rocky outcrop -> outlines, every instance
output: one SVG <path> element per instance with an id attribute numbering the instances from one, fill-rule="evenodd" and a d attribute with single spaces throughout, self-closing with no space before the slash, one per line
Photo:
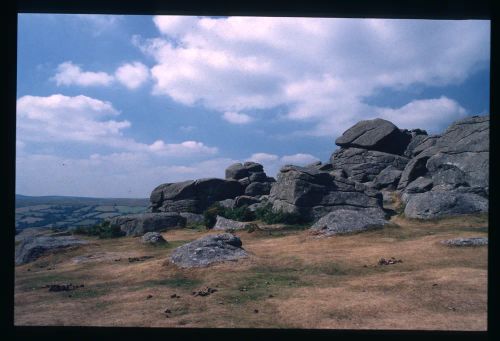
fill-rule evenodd
<path id="1" fill-rule="evenodd" d="M 243 163 L 236 163 L 228 167 L 225 171 L 226 180 L 238 180 L 241 185 L 242 185 L 244 194 L 248 196 L 258 197 L 262 195 L 268 195 L 270 191 L 273 182 L 275 182 L 275 179 L 267 176 L 261 164 L 254 162 L 247 162 Z"/>
<path id="2" fill-rule="evenodd" d="M 110 219 L 110 226 L 118 226 L 128 236 L 140 236 L 148 232 L 159 232 L 178 227 L 184 227 L 186 224 L 186 218 L 182 217 L 180 214 L 172 212 L 163 212 L 161 213 L 146 213 L 118 216 Z"/>
<path id="3" fill-rule="evenodd" d="M 346 148 L 351 148 L 351 147 L 383 152 L 393 154 L 402 155 L 411 140 L 411 134 L 405 131 L 402 131 L 392 123 L 382 119 L 379 118 L 371 120 L 364 120 L 359 122 L 344 132 L 342 136 L 338 137 L 335 142 L 339 146 Z"/>
<path id="4" fill-rule="evenodd" d="M 249 228 L 253 226 L 254 224 L 246 222 L 241 222 L 225 218 L 221 216 L 217 216 L 216 218 L 216 222 L 213 228 L 213 230 L 241 230 Z"/>
<path id="5" fill-rule="evenodd" d="M 483 213 L 488 211 L 488 199 L 473 193 L 462 193 L 455 191 L 429 191 L 429 192 L 413 194 L 409 196 L 404 212 L 405 216 L 409 218 L 425 219 L 429 219 L 466 214 L 470 214 Z"/>
<path id="6" fill-rule="evenodd" d="M 141 238 L 143 243 L 148 244 L 155 245 L 164 244 L 167 242 L 166 241 L 160 233 L 156 232 L 147 232 Z"/>
<path id="7" fill-rule="evenodd" d="M 311 231 L 315 234 L 322 234 L 328 236 L 332 235 L 356 233 L 381 228 L 388 224 L 387 220 L 371 215 L 361 210 L 338 209 L 338 210 L 329 213 L 321 218 L 311 227 Z"/>
<path id="8" fill-rule="evenodd" d="M 31 262 L 44 255 L 60 250 L 79 246 L 87 243 L 86 241 L 70 236 L 55 237 L 45 236 L 28 236 L 22 240 L 16 249 L 15 254 L 15 263 L 19 265 Z"/>
<path id="9" fill-rule="evenodd" d="M 372 181 L 385 169 L 390 166 L 393 169 L 403 171 L 410 160 L 408 158 L 395 154 L 358 148 L 342 148 L 335 151 L 331 156 L 330 161 L 334 170 L 342 170 L 350 180 L 364 183 L 365 182 Z"/>
<path id="10" fill-rule="evenodd" d="M 409 162 L 403 172 L 398 188 L 402 190 L 411 182 L 420 176 L 426 176 L 433 179 L 434 186 L 439 186 L 444 189 L 451 189 L 461 187 L 481 187 L 488 191 L 489 173 L 489 116 L 474 116 L 456 122 L 449 127 L 440 137 L 434 138 L 432 143 Z"/>
<path id="11" fill-rule="evenodd" d="M 202 214 L 198 214 L 187 212 L 183 212 L 179 214 L 181 215 L 180 216 L 186 219 L 186 225 L 203 224 L 204 222 L 204 217 Z"/>
<path id="12" fill-rule="evenodd" d="M 214 203 L 221 200 L 233 198 L 243 193 L 244 187 L 236 180 L 226 180 L 214 178 L 193 180 L 175 183 L 171 183 L 163 184 L 154 189 L 150 196 L 151 208 L 152 212 L 180 212 L 203 213 L 203 211 Z"/>
<path id="13" fill-rule="evenodd" d="M 248 257 L 248 253 L 243 249 L 241 239 L 234 235 L 229 233 L 222 233 L 224 234 L 209 235 L 196 240 L 176 248 L 172 253 L 170 257 L 170 261 L 177 266 L 185 268 L 198 267 L 204 267 L 214 263 L 229 261 L 235 261 L 242 258 Z"/>
<path id="14" fill-rule="evenodd" d="M 269 198 L 274 211 L 281 211 L 287 213 L 299 214 L 305 220 L 316 220 L 329 212 L 341 208 L 348 208 L 356 210 L 369 209 L 380 218 L 386 216 L 382 209 L 382 196 L 379 192 L 373 191 L 366 187 L 355 183 L 347 179 L 337 178 L 326 172 L 319 171 L 313 168 L 308 168 L 290 165 L 282 167 L 278 175 L 277 181 L 273 186 Z"/>

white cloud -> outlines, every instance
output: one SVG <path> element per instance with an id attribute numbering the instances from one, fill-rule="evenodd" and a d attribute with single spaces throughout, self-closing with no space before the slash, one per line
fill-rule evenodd
<path id="1" fill-rule="evenodd" d="M 225 120 L 233 124 L 247 124 L 253 121 L 252 117 L 248 115 L 243 113 L 231 112 L 225 112 L 223 115 L 224 120 Z"/>
<path id="2" fill-rule="evenodd" d="M 282 163 L 287 164 L 301 165 L 305 165 L 309 164 L 313 162 L 319 161 L 319 159 L 309 154 L 297 153 L 299 154 L 289 155 L 283 156 L 281 159 Z"/>
<path id="3" fill-rule="evenodd" d="M 63 85 L 77 85 L 86 87 L 89 86 L 110 86 L 114 79 L 114 77 L 104 72 L 96 72 L 82 71 L 80 67 L 74 64 L 70 61 L 66 62 L 62 63 L 57 67 L 57 74 L 51 79 L 55 81 L 58 86 Z"/>
<path id="4" fill-rule="evenodd" d="M 489 21 L 350 19 L 249 17 L 208 18 L 160 16 L 153 19 L 163 37 L 142 41 L 136 37 L 133 42 L 144 52 L 153 56 L 157 63 L 151 70 L 155 94 L 166 95 L 179 102 L 188 105 L 201 105 L 222 112 L 244 112 L 251 109 L 268 109 L 280 105 L 288 107 L 287 118 L 291 120 L 306 120 L 317 124 L 308 134 L 327 136 L 337 135 L 358 121 L 376 114 L 376 108 L 363 102 L 364 98 L 374 95 L 377 90 L 385 88 L 401 90 L 415 84 L 438 86 L 462 82 L 481 65 L 487 65 L 489 58 Z"/>
<path id="5" fill-rule="evenodd" d="M 115 73 L 115 76 L 118 81 L 130 89 L 135 89 L 139 87 L 146 82 L 149 77 L 149 69 L 143 64 L 139 62 L 133 62 L 124 64 L 117 69 Z"/>
<path id="6" fill-rule="evenodd" d="M 133 152 L 147 152 L 163 156 L 182 157 L 189 157 L 195 155 L 212 155 L 218 152 L 217 148 L 207 146 L 197 141 L 186 141 L 179 143 L 166 143 L 162 140 L 158 140 L 149 145 L 124 136 L 123 131 L 132 126 L 128 120 L 119 121 L 107 119 L 111 116 L 117 116 L 121 114 L 108 102 L 81 95 L 73 97 L 56 94 L 47 97 L 29 96 L 23 96 L 17 100 L 17 134 L 24 142 L 80 142 L 98 146 L 103 145 Z"/>
<path id="7" fill-rule="evenodd" d="M 427 130 L 430 133 L 440 133 L 449 123 L 465 117 L 467 111 L 455 101 L 443 96 L 437 99 L 431 99 L 415 100 L 397 109 L 387 108 L 378 108 L 376 111 L 379 117 L 386 119 L 394 123 L 400 128 L 405 128 L 409 129 L 417 127 Z"/>
<path id="8" fill-rule="evenodd" d="M 278 155 L 260 152 L 261 153 L 255 153 L 250 156 L 246 161 L 252 161 L 260 163 L 264 166 L 264 169 L 268 176 L 276 176 L 280 168 L 285 165 L 290 164 L 301 166 L 304 166 L 313 162 L 319 161 L 319 159 L 309 154 L 299 153 L 291 155 L 278 156 Z"/>

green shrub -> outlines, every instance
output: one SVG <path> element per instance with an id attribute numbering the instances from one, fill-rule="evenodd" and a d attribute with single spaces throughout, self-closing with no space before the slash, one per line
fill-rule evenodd
<path id="1" fill-rule="evenodd" d="M 248 209 L 248 205 L 245 205 L 238 208 L 234 208 L 234 209 L 227 208 L 222 212 L 222 216 L 223 216 L 228 219 L 232 219 L 233 220 L 246 222 L 255 220 L 255 214 L 251 211 Z"/>
<path id="2" fill-rule="evenodd" d="M 207 229 L 212 229 L 215 224 L 217 215 L 223 215 L 223 213 L 225 209 L 223 207 L 216 203 L 203 212 L 203 216 L 204 214 L 204 222 Z"/>
<path id="3" fill-rule="evenodd" d="M 105 222 L 91 226 L 85 227 L 81 226 L 73 230 L 73 234 L 77 234 L 91 236 L 97 236 L 102 239 L 111 238 L 115 238 L 125 236 L 126 233 L 122 231 L 119 226 L 111 226 L 109 221 L 103 221 Z"/>
<path id="4" fill-rule="evenodd" d="M 213 228 L 216 222 L 217 215 L 233 220 L 246 222 L 255 220 L 255 214 L 249 210 L 247 205 L 237 208 L 232 209 L 223 207 L 216 203 L 203 212 L 205 226 L 209 229 Z"/>
<path id="5" fill-rule="evenodd" d="M 259 208 L 255 211 L 255 215 L 256 219 L 260 220 L 268 224 L 275 224 L 280 223 L 292 225 L 304 223 L 304 219 L 298 214 L 294 213 L 276 212 L 272 211 L 272 204 L 268 204 L 264 206 Z"/>

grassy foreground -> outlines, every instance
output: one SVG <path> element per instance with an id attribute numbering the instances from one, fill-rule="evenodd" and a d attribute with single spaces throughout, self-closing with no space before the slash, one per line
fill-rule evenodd
<path id="1" fill-rule="evenodd" d="M 487 217 L 483 215 L 444 219 L 430 222 L 409 221 L 397 216 L 391 220 L 399 226 L 354 235 L 325 238 L 310 235 L 307 230 L 282 228 L 266 231 L 236 232 L 251 257 L 237 262 L 222 263 L 207 268 L 180 269 L 168 262 L 168 256 L 175 247 L 213 232 L 186 229 L 169 231 L 162 236 L 170 242 L 165 246 L 155 247 L 142 245 L 139 238 L 100 239 L 87 237 L 92 243 L 83 247 L 50 255 L 15 269 L 15 325 L 190 327 L 386 329 L 487 330 L 487 247 L 449 248 L 438 242 L 449 238 L 487 235 Z M 65 292 L 49 292 L 45 285 L 62 283 L 85 284 L 82 288 Z M 207 296 L 193 296 L 192 292 L 208 286 L 218 290 Z M 401 264 L 378 265 L 379 258 L 401 258 Z M 154 256 L 143 261 L 129 262 L 128 257 Z"/>

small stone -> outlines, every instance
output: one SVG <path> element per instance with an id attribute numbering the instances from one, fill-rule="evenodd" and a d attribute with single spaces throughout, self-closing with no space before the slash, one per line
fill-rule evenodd
<path id="1" fill-rule="evenodd" d="M 163 312 L 166 314 L 170 314 L 171 312 L 171 310 L 169 309 L 167 309 Z"/>
<path id="2" fill-rule="evenodd" d="M 32 270 L 28 268 L 27 270 L 28 272 Z"/>
<path id="3" fill-rule="evenodd" d="M 431 285 L 434 287 L 438 285 L 439 284 L 435 283 Z"/>
<path id="4" fill-rule="evenodd" d="M 267 297 L 272 298 L 275 296 L 271 294 Z"/>
<path id="5" fill-rule="evenodd" d="M 147 298 L 148 299 L 152 298 L 153 296 L 152 295 L 148 295 Z"/>
<path id="6" fill-rule="evenodd" d="M 255 308 L 254 313 L 258 313 L 260 311 L 256 309 Z"/>

